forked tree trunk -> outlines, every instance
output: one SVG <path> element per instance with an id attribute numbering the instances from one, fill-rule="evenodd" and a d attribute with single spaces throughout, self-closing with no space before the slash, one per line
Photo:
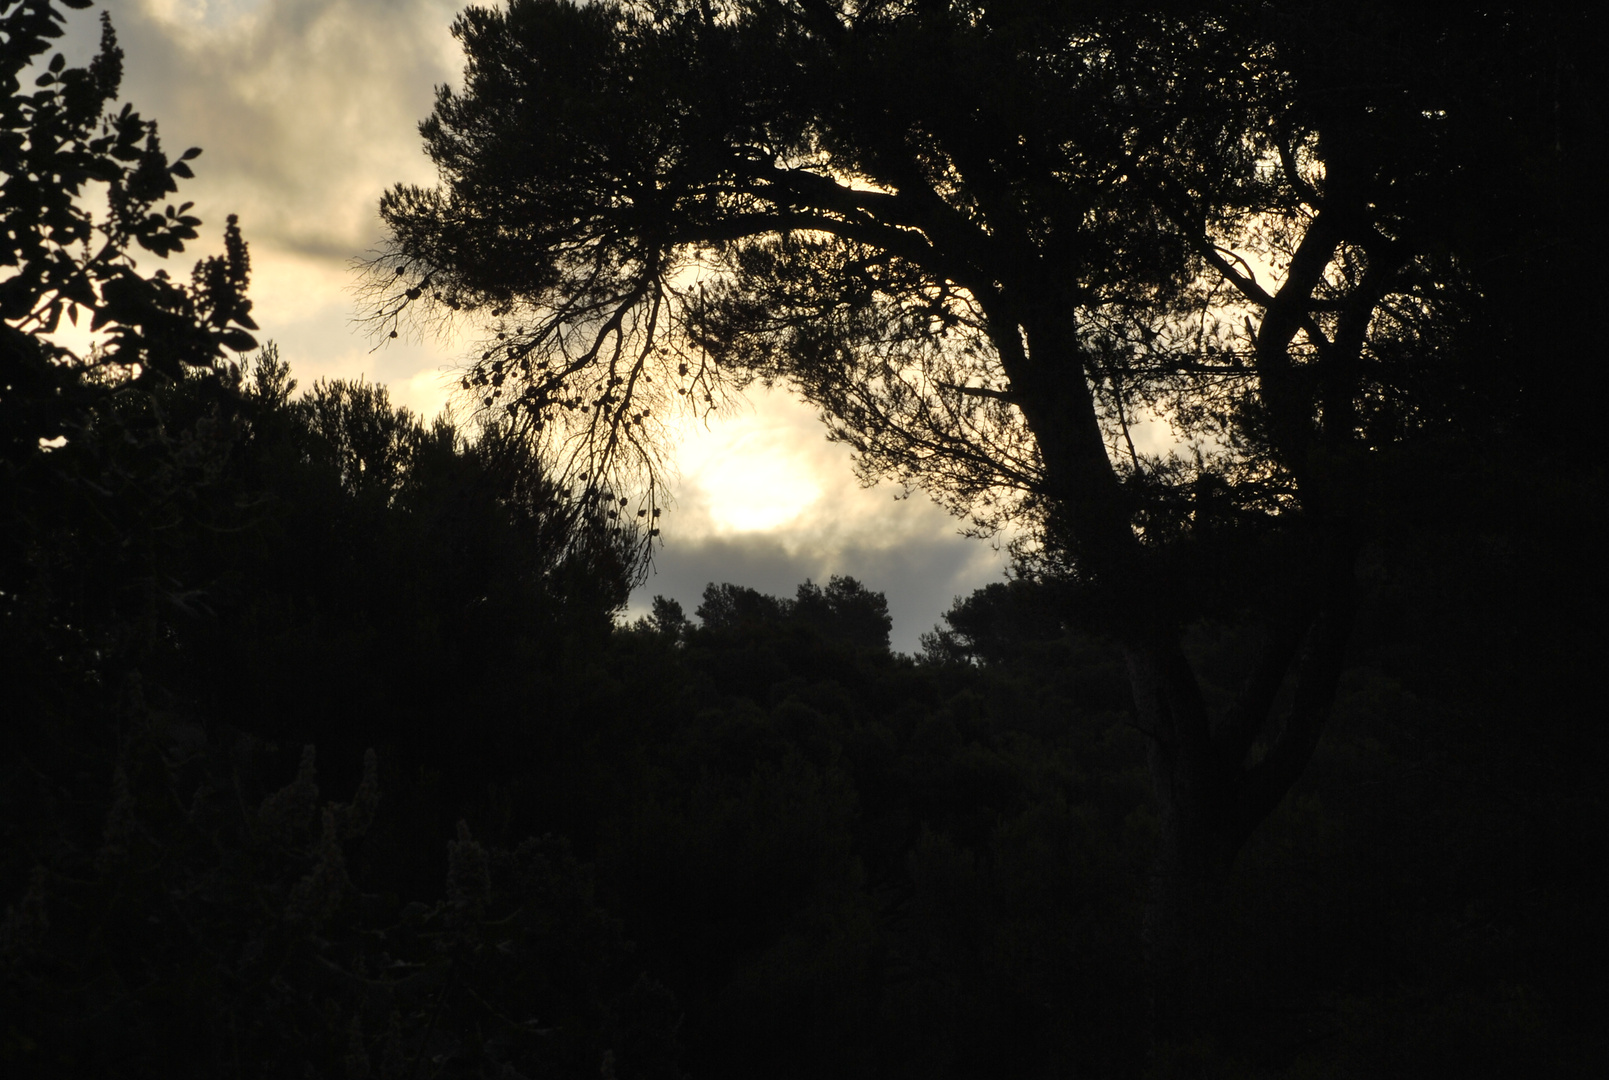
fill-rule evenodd
<path id="1" fill-rule="evenodd" d="M 1305 627 L 1283 639 L 1273 638 L 1236 706 L 1226 716 L 1208 717 L 1195 675 L 1175 641 L 1159 641 L 1126 649 L 1138 723 L 1150 740 L 1149 763 L 1160 833 L 1145 900 L 1143 935 L 1153 1045 L 1188 1043 L 1208 1035 L 1234 960 L 1224 949 L 1223 903 L 1234 861 L 1249 836 L 1278 806 L 1310 761 L 1339 682 L 1353 615 L 1351 548 L 1340 544 L 1324 554 L 1324 585 Z M 1261 757 L 1247 764 L 1254 742 L 1262 745 Z"/>
<path id="2" fill-rule="evenodd" d="M 1356 542 L 1342 515 L 1319 510 L 1334 503 L 1323 484 L 1314 485 L 1308 518 L 1293 527 L 1311 531 L 1285 601 L 1266 613 L 1268 638 L 1253 674 L 1226 715 L 1210 717 L 1198 682 L 1179 644 L 1167 580 L 1148 559 L 1134 528 L 1134 507 L 1108 455 L 1072 311 L 1077 303 L 1042 284 L 1020 283 L 1028 304 L 1019 310 L 986 289 L 979 292 L 1003 366 L 1043 461 L 1050 531 L 1064 537 L 1072 557 L 1125 603 L 1115 631 L 1125 646 L 1138 721 L 1151 740 L 1150 770 L 1161 830 L 1145 913 L 1145 948 L 1155 1042 L 1189 1041 L 1201 1034 L 1217 989 L 1220 908 L 1230 869 L 1247 836 L 1274 810 L 1305 769 L 1320 736 L 1338 681 L 1353 620 Z M 1309 464 L 1315 433 L 1290 379 L 1289 344 L 1302 326 L 1301 314 L 1338 240 L 1334 228 L 1315 221 L 1257 339 L 1258 370 L 1271 400 L 1285 459 Z M 1261 757 L 1248 765 L 1255 744 Z"/>

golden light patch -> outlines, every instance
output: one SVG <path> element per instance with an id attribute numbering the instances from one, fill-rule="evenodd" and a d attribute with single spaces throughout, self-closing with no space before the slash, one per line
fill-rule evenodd
<path id="1" fill-rule="evenodd" d="M 781 529 L 810 513 L 823 496 L 825 479 L 808 443 L 821 440 L 819 429 L 802 429 L 773 407 L 704 426 L 690 424 L 676 456 L 681 478 L 678 500 L 682 505 L 701 508 L 711 534 L 766 532 Z"/>

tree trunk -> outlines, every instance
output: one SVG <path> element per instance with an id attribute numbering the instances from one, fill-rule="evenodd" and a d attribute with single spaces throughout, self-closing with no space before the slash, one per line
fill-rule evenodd
<path id="1" fill-rule="evenodd" d="M 1144 965 L 1149 1001 L 1148 1031 L 1152 1047 L 1188 1044 L 1208 1036 L 1213 1028 L 1213 1008 L 1222 997 L 1225 962 L 1221 931 L 1222 905 L 1230 867 L 1227 863 L 1207 856 L 1211 846 L 1176 825 L 1164 826 L 1148 886 L 1143 918 Z"/>
<path id="2" fill-rule="evenodd" d="M 1020 291 L 1031 300 L 1020 314 L 1001 298 L 983 300 L 995 344 L 1043 461 L 1048 530 L 1100 591 L 1114 598 L 1112 629 L 1125 648 L 1138 721 L 1150 739 L 1150 771 L 1161 833 L 1144 914 L 1144 944 L 1154 1046 L 1192 1042 L 1208 1034 L 1213 1004 L 1221 998 L 1221 909 L 1229 872 L 1245 839 L 1274 810 L 1306 767 L 1318 740 L 1338 682 L 1353 618 L 1356 540 L 1323 489 L 1310 500 L 1330 512 L 1294 521 L 1293 532 L 1307 547 L 1285 573 L 1288 596 L 1263 616 L 1269 636 L 1256 670 L 1226 716 L 1210 717 L 1198 681 L 1180 645 L 1179 631 L 1192 615 L 1176 606 L 1178 587 L 1148 556 L 1134 528 L 1134 506 L 1108 456 L 1073 316 L 1074 299 L 1029 284 Z M 1260 366 L 1278 383 L 1290 361 L 1286 351 L 1300 324 L 1299 289 L 1272 309 L 1258 340 Z M 1321 270 L 1336 242 L 1332 229 L 1313 228 L 1303 259 Z M 1309 431 L 1293 420 L 1282 428 L 1290 458 L 1306 466 Z M 1255 763 L 1247 763 L 1255 743 L 1263 748 Z"/>
<path id="3" fill-rule="evenodd" d="M 1315 749 L 1338 684 L 1353 620 L 1353 544 L 1338 540 L 1323 546 L 1308 616 L 1267 640 L 1259 666 L 1227 716 L 1208 717 L 1197 680 L 1176 640 L 1154 639 L 1125 650 L 1138 721 L 1150 740 L 1149 765 L 1159 825 L 1158 843 L 1145 902 L 1143 932 L 1153 1046 L 1189 1043 L 1210 1035 L 1230 961 L 1223 948 L 1223 901 L 1233 863 L 1248 837 L 1276 808 L 1304 771 Z M 1255 763 L 1247 764 L 1254 741 L 1264 748 Z"/>
<path id="4" fill-rule="evenodd" d="M 1149 1020 L 1153 1044 L 1188 1042 L 1205 1033 L 1210 1005 L 1218 996 L 1213 982 L 1222 969 L 1218 955 L 1218 916 L 1224 889 L 1238 846 L 1231 775 L 1220 762 L 1193 674 L 1178 647 L 1129 648 L 1128 667 L 1140 726 L 1150 738 L 1149 765 L 1160 830 L 1144 906 L 1143 947 L 1151 1013 Z"/>

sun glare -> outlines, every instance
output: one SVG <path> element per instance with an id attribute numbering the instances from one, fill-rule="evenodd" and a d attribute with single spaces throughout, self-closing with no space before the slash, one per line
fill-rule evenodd
<path id="1" fill-rule="evenodd" d="M 765 532 L 779 529 L 800 518 L 820 501 L 819 430 L 801 430 L 765 407 L 766 401 L 756 401 L 757 411 L 689 431 L 677 455 L 681 476 L 681 502 L 704 507 L 712 534 Z"/>

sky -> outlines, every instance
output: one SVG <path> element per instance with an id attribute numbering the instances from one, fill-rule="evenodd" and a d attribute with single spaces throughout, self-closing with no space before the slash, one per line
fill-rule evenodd
<path id="1" fill-rule="evenodd" d="M 158 125 L 170 155 L 194 145 L 204 149 L 180 195 L 204 221 L 200 242 L 178 257 L 182 265 L 220 250 L 225 217 L 236 212 L 251 250 L 253 311 L 263 340 L 274 340 L 304 388 L 317 378 L 367 379 L 387 385 L 394 401 L 430 418 L 448 406 L 465 345 L 455 339 L 396 340 L 378 349 L 354 324 L 353 263 L 381 241 L 378 198 L 391 184 L 435 182 L 415 128 L 431 109 L 436 85 L 457 85 L 462 57 L 449 31 L 459 0 L 104 0 L 91 11 L 74 13 L 64 50 L 76 65 L 93 55 L 99 9 L 110 12 L 126 57 L 122 99 Z M 676 480 L 649 581 L 634 592 L 625 618 L 643 614 L 656 593 L 678 600 L 691 616 L 707 583 L 730 582 L 789 597 L 801 582 L 848 574 L 888 597 L 895 649 L 912 653 L 957 597 L 1003 577 L 1008 560 L 998 545 L 959 535 L 960 524 L 920 493 L 906 499 L 896 484 L 863 489 L 852 475 L 848 448 L 828 443 L 814 411 L 778 390 L 753 394 L 737 415 L 702 424 L 689 420 L 672 463 Z"/>

